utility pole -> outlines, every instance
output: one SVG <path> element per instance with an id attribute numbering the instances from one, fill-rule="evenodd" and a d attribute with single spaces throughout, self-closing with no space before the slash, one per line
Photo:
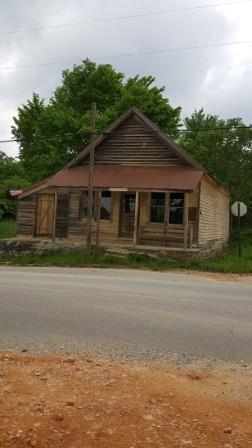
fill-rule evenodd
<path id="1" fill-rule="evenodd" d="M 94 156 L 95 138 L 96 116 L 96 103 L 92 103 L 92 117 L 91 138 L 90 143 L 89 166 L 88 189 L 88 196 L 87 219 L 87 255 L 89 256 L 91 255 L 92 239 L 92 229 L 93 207 L 93 188 L 94 166 Z"/>

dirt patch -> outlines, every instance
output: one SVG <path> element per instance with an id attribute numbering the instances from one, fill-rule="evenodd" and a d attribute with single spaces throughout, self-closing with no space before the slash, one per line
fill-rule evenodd
<path id="1" fill-rule="evenodd" d="M 232 281 L 234 282 L 248 280 L 252 280 L 252 275 L 250 274 L 240 274 L 224 273 L 212 272 L 204 271 L 200 271 L 188 269 L 187 270 L 183 269 L 177 269 L 179 270 L 174 270 L 174 272 L 180 273 L 188 275 L 205 277 L 218 281 Z"/>
<path id="2" fill-rule="evenodd" d="M 247 448 L 252 447 L 252 388 L 251 371 L 249 367 L 241 371 L 231 367 L 222 368 L 210 373 L 206 371 L 178 369 L 170 365 L 141 366 L 137 365 L 96 360 L 82 356 L 72 358 L 23 356 L 4 352 L 0 357 L 0 447 L 75 448 L 145 448 L 206 447 Z"/>

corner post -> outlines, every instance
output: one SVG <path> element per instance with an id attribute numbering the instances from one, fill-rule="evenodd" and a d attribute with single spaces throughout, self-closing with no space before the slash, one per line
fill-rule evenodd
<path id="1" fill-rule="evenodd" d="M 100 217 L 101 199 L 101 191 L 99 190 L 97 191 L 96 192 L 96 247 L 97 251 L 99 249 L 100 241 Z"/>
<path id="2" fill-rule="evenodd" d="M 139 214 L 139 191 L 137 191 L 136 194 L 135 211 L 134 227 L 133 242 L 133 246 L 136 247 L 138 238 L 138 232 Z"/>
<path id="3" fill-rule="evenodd" d="M 57 188 L 54 196 L 54 209 L 53 224 L 53 228 L 52 241 L 55 242 L 56 232 L 56 223 L 57 207 L 57 200 L 58 194 L 58 190 Z"/>
<path id="4" fill-rule="evenodd" d="M 188 197 L 188 193 L 185 193 L 185 198 L 184 196 L 185 201 L 184 206 L 184 250 L 188 249 L 187 248 L 188 230 Z"/>

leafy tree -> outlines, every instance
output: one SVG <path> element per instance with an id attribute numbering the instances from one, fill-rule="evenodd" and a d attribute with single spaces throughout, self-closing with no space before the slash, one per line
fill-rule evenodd
<path id="1" fill-rule="evenodd" d="M 180 143 L 194 158 L 200 162 L 215 179 L 226 187 L 231 194 L 231 200 L 234 201 L 238 200 L 246 202 L 251 212 L 252 208 L 252 128 L 247 128 L 241 118 L 234 118 L 225 120 L 216 115 L 206 114 L 202 108 L 198 111 L 195 111 L 192 116 L 185 119 L 185 125 L 188 132 L 184 133 L 180 138 Z"/>
<path id="2" fill-rule="evenodd" d="M 16 204 L 15 200 L 8 195 L 9 188 L 21 188 L 28 184 L 28 181 L 25 177 L 24 170 L 20 162 L 12 158 L 7 156 L 4 152 L 0 151 L 0 219 L 3 217 L 10 217 L 15 215 L 16 209 Z"/>
<path id="3" fill-rule="evenodd" d="M 16 139 L 20 140 L 20 158 L 29 177 L 33 181 L 51 174 L 62 167 L 88 143 L 90 137 L 91 107 L 93 100 L 97 105 L 97 131 L 101 132 L 122 113 L 132 106 L 136 106 L 165 131 L 169 129 L 174 129 L 173 133 L 175 137 L 180 121 L 180 108 L 173 108 L 170 104 L 168 99 L 164 97 L 164 87 L 159 88 L 155 86 L 155 78 L 151 76 L 142 77 L 136 76 L 125 81 L 124 73 L 116 72 L 111 65 L 97 65 L 87 59 L 82 64 L 74 66 L 72 70 L 63 70 L 62 83 L 55 91 L 48 104 L 36 94 L 25 104 L 18 109 L 18 116 L 14 118 L 13 134 Z"/>

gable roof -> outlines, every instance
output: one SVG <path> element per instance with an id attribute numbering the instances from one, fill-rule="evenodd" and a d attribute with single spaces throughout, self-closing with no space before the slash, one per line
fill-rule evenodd
<path id="1" fill-rule="evenodd" d="M 142 166 L 128 167 L 124 167 L 108 165 L 102 168 L 108 172 L 101 172 L 101 167 L 95 166 L 97 183 L 94 188 L 106 187 L 104 188 L 113 187 L 113 185 L 108 185 L 108 179 L 111 179 L 112 171 L 114 176 L 120 184 L 124 182 L 128 179 L 132 184 L 131 188 L 138 177 L 144 174 L 145 178 L 145 183 L 141 186 L 133 185 L 136 187 L 148 189 L 148 178 L 149 180 L 150 188 L 155 188 L 152 180 L 156 180 L 156 189 L 160 188 L 171 189 L 180 189 L 186 191 L 192 191 L 198 184 L 203 174 L 207 174 L 205 169 L 169 137 L 162 131 L 157 126 L 135 107 L 132 107 L 119 117 L 115 122 L 111 124 L 103 134 L 96 138 L 95 143 L 95 148 L 108 139 L 111 134 L 116 130 L 133 115 L 137 117 L 146 129 L 153 133 L 158 140 L 165 146 L 174 152 L 174 153 L 185 165 L 178 170 L 174 167 L 158 167 L 161 168 L 160 172 L 155 165 L 143 168 Z M 82 151 L 67 164 L 64 168 L 54 175 L 47 178 L 32 185 L 23 191 L 18 198 L 23 198 L 31 194 L 51 186 L 64 186 L 66 187 L 77 186 L 74 178 L 79 179 L 77 182 L 79 187 L 86 187 L 86 176 L 87 174 L 83 166 L 79 171 L 79 164 L 89 156 L 91 144 L 88 144 Z M 119 182 L 120 176 L 116 175 L 116 171 L 121 173 L 124 181 Z M 106 182 L 102 185 L 102 180 L 97 178 L 98 172 Z M 82 181 L 80 181 L 80 175 L 81 171 L 83 176 Z M 180 179 L 175 181 L 176 175 Z M 166 172 L 166 180 L 163 179 Z M 150 181 L 153 174 L 154 178 Z M 158 180 L 159 175 L 162 177 Z M 106 174 L 110 173 L 110 177 Z M 119 188 L 119 184 L 115 186 Z"/>
<path id="2" fill-rule="evenodd" d="M 107 129 L 102 135 L 96 138 L 95 143 L 95 149 L 102 143 L 120 126 L 133 115 L 137 116 L 145 127 L 150 130 L 161 143 L 168 148 L 172 150 L 177 157 L 191 167 L 191 168 L 205 172 L 207 171 L 177 144 L 170 138 L 156 125 L 143 114 L 139 109 L 135 107 L 131 107 L 114 122 Z M 89 144 L 63 168 L 66 169 L 74 167 L 87 158 L 90 152 L 91 145 Z"/>

